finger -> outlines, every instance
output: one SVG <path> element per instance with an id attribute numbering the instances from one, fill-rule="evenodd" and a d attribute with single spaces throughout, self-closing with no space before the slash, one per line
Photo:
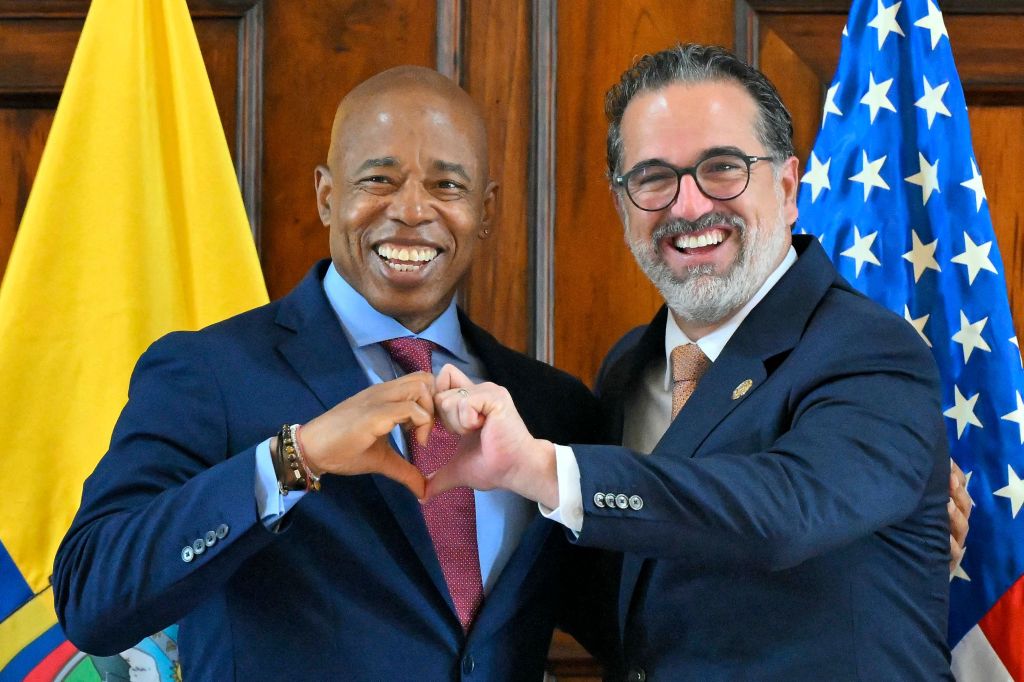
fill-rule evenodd
<path id="1" fill-rule="evenodd" d="M 461 388 L 471 388 L 476 385 L 468 376 L 452 364 L 445 364 L 442 368 L 437 380 L 438 390 L 447 390 Z"/>
<path id="2" fill-rule="evenodd" d="M 947 510 L 950 521 L 950 533 L 953 540 L 958 546 L 964 546 L 969 526 L 967 519 L 953 500 L 949 500 L 947 504 Z"/>
<path id="3" fill-rule="evenodd" d="M 951 555 L 949 566 L 950 574 L 954 573 L 962 560 L 965 552 L 965 548 L 956 544 L 956 542 L 952 535 L 950 535 Z"/>
<path id="4" fill-rule="evenodd" d="M 954 483 L 960 487 L 966 488 L 967 483 L 966 478 L 962 470 L 956 462 L 951 457 L 950 461 L 951 469 L 951 491 L 954 486 Z"/>
<path id="5" fill-rule="evenodd" d="M 442 392 L 451 390 L 453 387 L 452 383 L 453 379 L 452 375 L 452 371 L 456 369 L 452 364 L 445 364 L 437 375 L 435 383 L 435 388 L 436 392 Z"/>
<path id="6" fill-rule="evenodd" d="M 970 515 L 973 508 L 973 501 L 966 489 L 966 485 L 961 485 L 955 474 L 951 473 L 950 482 L 950 497 L 963 515 L 967 519 Z"/>
<path id="7" fill-rule="evenodd" d="M 440 420 L 444 427 L 453 433 L 461 434 L 459 427 L 457 414 L 459 394 L 459 390 L 463 391 L 466 389 L 450 389 L 435 393 L 434 397 L 435 409 L 435 419 Z"/>
<path id="8" fill-rule="evenodd" d="M 433 376 L 425 373 L 417 373 L 423 375 L 423 381 L 417 382 L 413 385 L 414 394 L 410 396 L 429 416 L 429 421 L 417 422 L 413 430 L 413 434 L 416 440 L 423 446 L 427 445 L 432 430 L 435 412 L 434 394 L 435 388 L 435 381 Z"/>
<path id="9" fill-rule="evenodd" d="M 375 462 L 374 473 L 378 473 L 398 482 L 406 487 L 420 500 L 425 499 L 426 491 L 426 480 L 421 471 L 399 455 L 384 439 L 380 439 L 372 447 Z"/>
<path id="10" fill-rule="evenodd" d="M 466 432 L 480 429 L 484 426 L 485 419 L 481 413 L 473 406 L 467 395 L 458 401 L 458 413 L 460 425 Z"/>
<path id="11" fill-rule="evenodd" d="M 453 488 L 465 486 L 465 483 L 461 480 L 460 468 L 458 463 L 459 459 L 455 459 L 447 465 L 435 472 L 432 476 L 427 479 L 425 499 L 430 500 L 443 493 Z"/>

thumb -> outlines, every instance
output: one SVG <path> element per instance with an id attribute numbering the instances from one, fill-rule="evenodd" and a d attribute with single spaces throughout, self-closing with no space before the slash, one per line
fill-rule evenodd
<path id="1" fill-rule="evenodd" d="M 370 449 L 376 461 L 376 472 L 402 484 L 412 492 L 419 501 L 425 499 L 426 491 L 426 480 L 421 471 L 394 451 L 385 440 L 381 438 Z"/>
<path id="2" fill-rule="evenodd" d="M 428 501 L 445 492 L 453 488 L 466 486 L 460 479 L 460 474 L 458 470 L 458 457 L 451 462 L 437 471 L 426 480 L 425 498 L 424 499 Z"/>

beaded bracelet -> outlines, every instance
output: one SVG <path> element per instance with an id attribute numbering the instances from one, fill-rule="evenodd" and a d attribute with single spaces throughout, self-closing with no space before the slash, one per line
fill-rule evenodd
<path id="1" fill-rule="evenodd" d="M 314 475 L 306 464 L 302 456 L 302 452 L 297 440 L 298 425 L 290 425 L 286 424 L 281 427 L 277 437 L 277 446 L 272 458 L 273 463 L 278 482 L 280 495 L 286 496 L 290 491 L 320 491 L 320 483 L 319 476 Z"/>

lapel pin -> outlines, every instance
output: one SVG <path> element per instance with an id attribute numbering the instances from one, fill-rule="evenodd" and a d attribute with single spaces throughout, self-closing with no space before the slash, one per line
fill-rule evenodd
<path id="1" fill-rule="evenodd" d="M 732 400 L 736 400 L 744 396 L 749 390 L 753 386 L 753 381 L 750 379 L 746 379 L 735 388 L 732 393 Z"/>

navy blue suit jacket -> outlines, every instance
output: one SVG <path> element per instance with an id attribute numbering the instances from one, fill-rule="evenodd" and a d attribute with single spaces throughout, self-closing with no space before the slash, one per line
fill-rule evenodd
<path id="1" fill-rule="evenodd" d="M 618 607 L 604 619 L 617 624 L 625 668 L 645 671 L 648 679 L 739 680 L 936 680 L 950 677 L 946 632 L 948 577 L 947 487 L 949 467 L 937 372 L 929 352 L 909 324 L 854 291 L 835 271 L 816 240 L 794 237 L 799 259 L 742 323 L 649 457 L 613 446 L 573 446 L 579 462 L 585 515 L 579 544 L 626 552 L 614 580 Z M 632 331 L 613 348 L 601 372 L 598 392 L 614 430 L 621 434 L 624 401 L 650 361 L 664 352 L 665 309 L 647 327 Z M 595 504 L 595 494 L 638 495 L 641 509 Z"/>
<path id="2" fill-rule="evenodd" d="M 113 654 L 178 621 L 180 656 L 185 680 L 343 679 L 354 680 L 540 679 L 558 602 L 556 574 L 567 543 L 553 524 L 537 516 L 493 587 L 467 636 L 460 627 L 417 501 L 405 487 L 381 476 L 324 477 L 322 493 L 306 495 L 286 516 L 278 533 L 269 532 L 258 519 L 254 495 L 254 447 L 285 423 L 306 422 L 369 385 L 323 293 L 321 282 L 326 262 L 322 262 L 285 298 L 195 333 L 173 333 L 154 344 L 141 358 L 133 375 L 128 401 L 114 431 L 110 449 L 85 484 L 82 505 L 58 553 L 52 577 L 58 616 L 70 640 L 83 649 L 96 654 Z M 555 441 L 589 440 L 596 427 L 596 402 L 580 381 L 499 345 L 491 336 L 461 316 L 462 333 L 492 379 L 509 389 L 531 430 Z M 182 560 L 182 549 L 213 531 L 214 543 L 189 562 Z"/>

